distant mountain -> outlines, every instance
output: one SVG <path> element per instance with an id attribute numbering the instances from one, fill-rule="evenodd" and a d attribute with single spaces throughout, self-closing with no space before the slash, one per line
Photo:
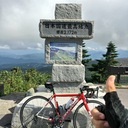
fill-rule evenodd
<path id="1" fill-rule="evenodd" d="M 118 53 L 118 55 L 119 53 L 118 58 L 128 58 L 128 50 L 119 50 Z"/>
<path id="2" fill-rule="evenodd" d="M 124 66 L 128 67 L 128 58 L 119 58 L 117 59 L 118 63 L 117 66 Z"/>
<path id="3" fill-rule="evenodd" d="M 90 57 L 88 57 L 94 60 L 97 59 L 101 59 L 102 58 L 102 54 L 104 54 L 104 51 L 100 51 L 90 50 L 92 51 L 88 51 L 88 55 L 89 53 Z"/>
<path id="4" fill-rule="evenodd" d="M 0 66 L 0 70 L 10 70 L 15 67 L 19 67 L 23 70 L 28 70 L 26 69 L 34 68 L 40 71 L 44 72 L 51 73 L 52 67 L 52 65 L 37 63 L 22 63 L 20 64 L 5 64 Z"/>
<path id="5" fill-rule="evenodd" d="M 106 51 L 99 51 L 93 50 L 89 50 L 88 53 L 90 56 L 90 58 L 94 59 L 92 60 L 104 58 L 103 57 L 102 55 L 106 53 Z M 118 56 L 118 58 L 128 58 L 128 50 L 117 50 Z"/>
<path id="6" fill-rule="evenodd" d="M 9 70 L 10 69 L 17 66 L 17 67 L 21 67 L 23 69 L 34 68 L 43 70 L 41 68 L 48 66 L 50 65 L 46 65 L 44 59 L 44 53 L 42 51 L 30 50 L 26 51 L 28 50 L 0 50 L 0 70 L 5 69 Z"/>
<path id="7" fill-rule="evenodd" d="M 23 55 L 32 54 L 39 53 L 44 54 L 44 51 L 42 50 L 17 50 L 5 49 L 7 50 L 3 49 L 0 49 L 0 55 L 5 56 L 12 56 L 12 55 L 16 56 Z"/>
<path id="8" fill-rule="evenodd" d="M 3 69 L 10 69 L 14 67 L 18 66 L 24 69 L 33 68 L 35 68 L 41 70 L 51 71 L 51 65 L 46 64 L 45 61 L 44 53 L 43 51 L 35 50 L 0 50 L 0 70 Z M 120 62 L 120 64 L 123 63 L 128 63 L 128 61 L 126 61 L 128 58 L 128 51 L 126 50 L 119 50 L 118 53 L 118 58 Z M 88 51 L 88 54 L 92 56 L 89 57 L 93 59 L 93 60 L 97 59 L 101 59 L 103 54 L 107 53 L 103 51 L 96 51 L 92 50 L 94 51 Z M 123 60 L 119 58 L 124 58 Z"/>
<path id="9" fill-rule="evenodd" d="M 44 53 L 42 51 L 34 50 L 0 50 L 0 65 L 5 64 L 13 64 L 28 63 L 36 63 L 34 62 L 40 63 L 44 63 Z"/>
<path id="10" fill-rule="evenodd" d="M 11 57 L 9 54 L 9 57 L 0 55 L 0 65 L 7 64 L 15 64 L 30 63 L 36 63 L 34 62 L 39 63 L 44 63 L 44 58 L 42 54 L 38 53 L 37 54 L 33 54 L 21 55 L 17 56 L 16 54 L 16 56 L 12 55 Z"/>

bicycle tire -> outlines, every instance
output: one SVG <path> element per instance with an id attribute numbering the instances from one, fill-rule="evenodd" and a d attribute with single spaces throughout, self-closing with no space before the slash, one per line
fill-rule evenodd
<path id="1" fill-rule="evenodd" d="M 23 128 L 43 128 L 52 127 L 53 125 L 53 123 L 47 120 L 42 119 L 36 116 L 37 112 L 39 112 L 40 109 L 44 107 L 45 108 L 41 111 L 40 116 L 44 115 L 42 116 L 45 117 L 43 116 L 48 117 L 54 117 L 55 115 L 55 108 L 52 102 L 48 102 L 48 99 L 46 97 L 40 96 L 34 96 L 32 97 L 31 97 L 24 102 L 21 108 L 20 113 L 20 118 L 21 124 Z M 43 106 L 43 105 L 47 104 L 45 103 L 49 103 L 45 106 Z"/>
<path id="2" fill-rule="evenodd" d="M 74 128 L 95 128 L 91 121 L 91 116 L 90 116 L 85 108 L 83 103 L 81 103 L 76 109 L 74 114 L 73 117 L 73 122 Z M 101 105 L 102 105 L 104 104 L 99 101 L 95 100 L 88 100 L 88 104 L 89 108 L 93 109 L 95 107 Z"/>

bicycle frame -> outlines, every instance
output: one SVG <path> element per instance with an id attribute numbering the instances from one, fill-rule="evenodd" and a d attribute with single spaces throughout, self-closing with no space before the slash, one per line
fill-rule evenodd
<path id="1" fill-rule="evenodd" d="M 57 93 L 54 91 L 54 87 L 52 83 L 48 82 L 44 86 L 52 92 L 52 94 L 50 97 L 40 96 L 35 96 L 31 97 L 25 101 L 20 110 L 20 118 L 22 126 L 26 128 L 30 126 L 41 125 L 39 124 L 46 126 L 54 128 L 61 128 L 66 126 L 69 124 L 66 122 L 71 122 L 71 126 L 72 124 L 75 128 L 79 128 L 79 126 L 86 127 L 84 126 L 90 127 L 91 124 L 92 126 L 91 119 L 92 115 L 91 114 L 91 110 L 98 105 L 102 105 L 104 104 L 96 100 L 89 99 L 89 98 L 93 98 L 95 91 L 95 89 L 91 88 L 88 87 L 90 86 L 86 86 L 86 85 L 79 88 L 80 93 Z M 62 102 L 61 101 L 62 98 L 65 98 L 67 102 L 66 103 L 66 104 Z M 72 101 L 70 105 L 70 101 L 73 97 L 73 103 Z M 85 119 L 86 121 L 85 123 L 82 119 Z M 70 100 L 67 98 L 71 98 Z M 28 112 L 25 111 L 29 110 L 28 111 Z M 72 112 L 73 110 L 73 114 Z M 89 115 L 89 119 L 88 117 Z M 72 123 L 71 121 L 72 119 Z"/>
<path id="2" fill-rule="evenodd" d="M 48 106 L 46 105 L 54 99 L 54 103 L 57 115 L 60 117 L 60 115 L 58 107 L 59 107 L 58 102 L 56 98 L 59 97 L 76 97 L 75 101 L 74 101 L 68 110 L 63 114 L 61 119 L 63 119 L 61 121 L 65 120 L 66 118 L 72 110 L 77 104 L 78 102 L 82 100 L 86 110 L 87 110 L 90 115 L 91 115 L 90 110 L 88 106 L 87 100 L 83 92 L 79 93 L 63 93 L 65 94 L 61 93 L 53 93 L 53 94 L 49 99 L 49 100 L 46 104 L 45 106 Z M 54 121 L 54 119 L 49 118 L 48 120 L 50 121 Z M 37 113 L 37 115 L 41 112 L 43 108 Z M 44 117 L 43 118 L 44 120 Z"/>

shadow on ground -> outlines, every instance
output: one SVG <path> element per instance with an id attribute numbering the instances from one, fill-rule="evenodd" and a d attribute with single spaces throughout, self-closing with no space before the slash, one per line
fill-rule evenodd
<path id="1" fill-rule="evenodd" d="M 1 97 L 0 98 L 0 127 L 6 128 L 10 128 L 12 117 L 15 106 L 25 97 L 25 93 L 21 93 L 22 92 L 18 93 L 13 93 L 6 95 L 5 95 Z"/>

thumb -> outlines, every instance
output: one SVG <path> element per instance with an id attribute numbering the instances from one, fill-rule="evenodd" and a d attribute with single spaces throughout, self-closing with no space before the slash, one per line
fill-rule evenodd
<path id="1" fill-rule="evenodd" d="M 107 80 L 106 83 L 106 91 L 109 92 L 116 91 L 115 84 L 115 78 L 117 78 L 113 75 L 110 75 Z"/>

